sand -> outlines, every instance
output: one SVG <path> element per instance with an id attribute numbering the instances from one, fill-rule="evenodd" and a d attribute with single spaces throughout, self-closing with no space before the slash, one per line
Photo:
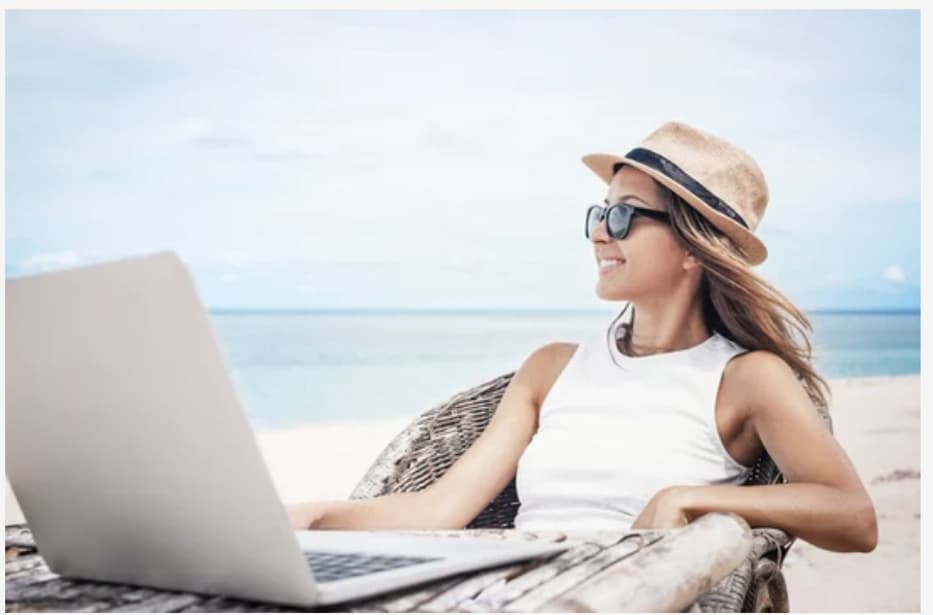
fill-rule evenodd
<path id="1" fill-rule="evenodd" d="M 875 505 L 878 518 L 879 544 L 872 553 L 836 553 L 827 551 L 800 540 L 794 544 L 784 565 L 792 611 L 920 611 L 920 376 L 845 380 L 832 380 L 834 433 L 852 460 Z"/>
<path id="2" fill-rule="evenodd" d="M 798 539 L 784 565 L 792 611 L 920 611 L 920 376 L 906 376 L 831 380 L 835 434 L 851 459 L 874 499 L 879 519 L 879 545 L 871 554 L 827 552 Z M 382 448 L 412 420 L 413 416 L 388 419 L 317 425 L 259 433 L 259 442 L 277 489 L 284 502 L 346 498 Z M 22 517 L 7 485 L 7 523 L 21 522 Z"/>

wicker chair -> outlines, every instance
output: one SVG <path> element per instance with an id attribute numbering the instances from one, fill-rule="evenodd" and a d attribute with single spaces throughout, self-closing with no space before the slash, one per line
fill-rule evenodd
<path id="1" fill-rule="evenodd" d="M 351 499 L 371 498 L 389 493 L 423 490 L 441 476 L 485 429 L 515 371 L 498 377 L 456 395 L 422 414 L 392 440 L 380 454 L 350 495 Z M 787 590 L 781 567 L 785 557 L 795 538 L 778 528 L 753 528 L 754 542 L 749 556 L 733 572 L 704 594 L 690 607 L 689 612 L 787 612 L 789 608 Z M 511 528 L 519 505 L 514 479 L 468 524 L 467 528 Z M 786 482 L 772 460 L 765 454 L 758 460 L 745 484 L 760 485 Z M 817 405 L 818 410 L 832 432 L 832 423 L 827 408 Z"/>

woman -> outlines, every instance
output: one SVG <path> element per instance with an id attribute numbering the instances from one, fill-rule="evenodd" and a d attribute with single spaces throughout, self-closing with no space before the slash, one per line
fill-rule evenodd
<path id="1" fill-rule="evenodd" d="M 532 352 L 517 370 L 484 432 L 441 478 L 425 490 L 364 500 L 298 503 L 287 507 L 295 528 L 334 529 L 463 529 L 515 476 L 520 504 L 515 528 L 575 531 L 681 527 L 706 512 L 727 511 L 741 515 L 751 526 L 778 527 L 817 546 L 834 551 L 872 551 L 878 542 L 875 509 L 851 462 L 818 415 L 814 404 L 827 405 L 828 386 L 810 364 L 809 320 L 780 293 L 749 268 L 766 260 L 766 247 L 753 233 L 764 213 L 769 195 L 762 171 L 748 154 L 725 140 L 680 122 L 667 122 L 623 157 L 595 153 L 582 159 L 609 186 L 605 203 L 587 210 L 586 229 L 599 269 L 597 296 L 608 301 L 626 301 L 629 317 L 576 343 L 550 343 Z M 763 486 L 742 486 L 755 460 L 766 450 L 789 483 Z"/>

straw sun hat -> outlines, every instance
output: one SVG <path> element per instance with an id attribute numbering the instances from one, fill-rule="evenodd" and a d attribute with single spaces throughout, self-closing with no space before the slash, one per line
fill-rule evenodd
<path id="1" fill-rule="evenodd" d="M 629 165 L 646 173 L 681 197 L 734 242 L 745 255 L 750 264 L 757 265 L 767 258 L 767 250 L 764 244 L 754 233 L 764 214 L 768 200 L 768 188 L 762 171 L 748 153 L 723 139 L 681 122 L 664 123 L 623 156 L 601 153 L 588 154 L 581 159 L 595 173 L 608 184 L 620 165 Z"/>

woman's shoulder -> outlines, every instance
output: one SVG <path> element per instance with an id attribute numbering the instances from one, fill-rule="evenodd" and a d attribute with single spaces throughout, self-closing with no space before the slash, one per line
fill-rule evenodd
<path id="1" fill-rule="evenodd" d="M 566 342 L 560 341 L 547 343 L 537 348 L 533 353 L 536 374 L 545 378 L 559 374 L 567 364 L 581 344 L 577 342 Z"/>
<path id="2" fill-rule="evenodd" d="M 789 375 L 793 376 L 793 371 L 787 362 L 778 354 L 768 350 L 758 349 L 742 351 L 730 361 L 727 370 L 736 379 L 745 381 L 783 379 Z"/>
<path id="3" fill-rule="evenodd" d="M 750 412 L 760 403 L 762 395 L 770 396 L 795 393 L 800 385 L 791 367 L 780 355 L 768 350 L 757 349 L 742 352 L 728 362 L 723 373 L 723 386 L 729 397 Z"/>
<path id="4" fill-rule="evenodd" d="M 577 350 L 580 344 L 576 342 L 566 342 L 561 341 L 547 343 L 534 350 L 526 361 L 529 371 L 528 375 L 533 387 L 536 399 L 540 401 L 545 398 L 557 379 Z"/>

